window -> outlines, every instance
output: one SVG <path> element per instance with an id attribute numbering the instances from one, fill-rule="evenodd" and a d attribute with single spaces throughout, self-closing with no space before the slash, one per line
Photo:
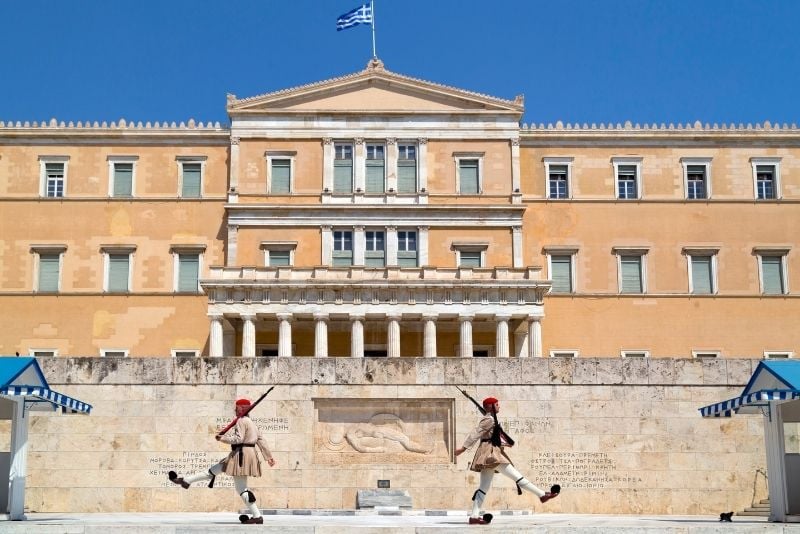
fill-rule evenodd
<path id="1" fill-rule="evenodd" d="M 618 248 L 614 250 L 617 255 L 618 263 L 619 289 L 620 293 L 634 294 L 646 292 L 646 269 L 645 258 L 647 251 L 643 249 L 636 249 Z"/>
<path id="2" fill-rule="evenodd" d="M 550 358 L 574 358 L 578 357 L 579 353 L 577 350 L 562 350 L 559 349 L 555 350 L 550 350 Z"/>
<path id="3" fill-rule="evenodd" d="M 199 291 L 200 254 L 196 253 L 177 253 L 178 267 L 178 277 L 176 290 L 179 292 L 188 292 L 195 293 Z"/>
<path id="4" fill-rule="evenodd" d="M 649 351 L 645 350 L 625 350 L 621 351 L 621 358 L 649 358 Z"/>
<path id="5" fill-rule="evenodd" d="M 617 199 L 636 199 L 640 198 L 640 180 L 641 158 L 613 158 L 612 161 L 615 171 L 617 190 Z"/>
<path id="6" fill-rule="evenodd" d="M 398 265 L 401 267 L 418 267 L 417 244 L 417 232 L 414 231 L 401 230 L 397 232 L 398 246 Z"/>
<path id="7" fill-rule="evenodd" d="M 368 143 L 366 146 L 366 193 L 385 193 L 385 146 L 381 144 L 376 144 Z"/>
<path id="8" fill-rule="evenodd" d="M 39 292 L 48 292 L 52 293 L 60 291 L 60 277 L 63 254 L 66 250 L 66 246 L 60 245 L 35 245 L 31 247 L 31 252 L 36 255 L 36 271 L 34 277 L 35 282 L 34 291 Z"/>
<path id="9" fill-rule="evenodd" d="M 284 266 L 289 266 L 293 265 L 294 251 L 298 242 L 282 241 L 265 241 L 260 243 L 260 247 L 264 252 L 264 264 L 271 267 Z"/>
<path id="10" fill-rule="evenodd" d="M 788 359 L 793 358 L 793 351 L 764 351 L 764 359 Z"/>
<path id="11" fill-rule="evenodd" d="M 571 165 L 574 158 L 554 157 L 544 158 L 545 168 L 547 179 L 547 195 L 549 199 L 567 199 L 571 197 L 570 183 Z"/>
<path id="12" fill-rule="evenodd" d="M 761 200 L 768 200 L 780 198 L 780 158 L 751 158 L 756 199 Z"/>
<path id="13" fill-rule="evenodd" d="M 42 156 L 39 158 L 40 164 L 41 182 L 40 189 L 40 196 L 50 198 L 63 198 L 65 195 L 66 187 L 67 169 L 69 157 L 63 156 Z"/>
<path id="14" fill-rule="evenodd" d="M 385 264 L 385 248 L 384 244 L 385 240 L 385 235 L 383 231 L 365 231 L 365 266 L 372 267 L 383 267 Z"/>
<path id="15" fill-rule="evenodd" d="M 178 156 L 177 160 L 179 167 L 180 180 L 179 188 L 181 198 L 200 198 L 202 195 L 202 182 L 203 174 L 206 158 L 195 156 Z"/>
<path id="16" fill-rule="evenodd" d="M 177 358 L 190 358 L 199 357 L 201 351 L 194 349 L 171 349 L 172 357 Z"/>
<path id="17" fill-rule="evenodd" d="M 135 163 L 139 158 L 135 156 L 108 156 L 109 174 L 109 196 L 116 198 L 124 198 L 133 196 L 134 186 Z"/>
<path id="18" fill-rule="evenodd" d="M 685 193 L 686 199 L 692 200 L 707 199 L 711 197 L 710 174 L 711 158 L 684 158 L 681 160 L 684 169 L 685 185 Z"/>
<path id="19" fill-rule="evenodd" d="M 333 193 L 352 193 L 353 175 L 353 147 L 351 144 L 339 143 L 335 143 L 334 148 L 334 176 Z"/>
<path id="20" fill-rule="evenodd" d="M 130 291 L 131 275 L 131 261 L 133 253 L 135 249 L 126 247 L 106 247 L 102 249 L 105 260 L 105 270 L 104 291 L 112 293 L 126 293 Z"/>
<path id="21" fill-rule="evenodd" d="M 453 243 L 452 247 L 456 252 L 457 257 L 456 259 L 458 267 L 468 267 L 479 268 L 485 266 L 485 252 L 488 248 L 488 243 Z"/>
<path id="22" fill-rule="evenodd" d="M 765 295 L 779 295 L 788 293 L 786 261 L 786 257 L 788 253 L 788 249 L 756 249 L 754 252 L 758 255 L 761 293 Z"/>
<path id="23" fill-rule="evenodd" d="M 126 349 L 100 349 L 100 356 L 102 357 L 117 358 L 121 358 L 128 357 L 130 351 Z"/>
<path id="24" fill-rule="evenodd" d="M 352 231 L 338 231 L 333 231 L 333 261 L 332 263 L 334 267 L 341 266 L 349 266 L 353 265 L 353 252 Z"/>
<path id="25" fill-rule="evenodd" d="M 689 294 L 717 294 L 716 274 L 717 268 L 716 258 L 717 250 L 701 250 L 684 248 L 683 253 L 687 256 L 688 268 Z"/>
<path id="26" fill-rule="evenodd" d="M 409 144 L 399 143 L 398 148 L 397 175 L 397 182 L 398 192 L 403 193 L 413 193 L 417 191 L 417 146 L 414 144 Z"/>
<path id="27" fill-rule="evenodd" d="M 567 253 L 555 253 L 553 254 L 548 254 L 548 270 L 552 283 L 552 292 L 557 293 L 574 293 L 574 275 L 572 263 L 573 254 Z"/>
<path id="28" fill-rule="evenodd" d="M 456 162 L 457 172 L 457 190 L 459 194 L 466 195 L 476 195 L 481 193 L 481 177 L 483 153 L 455 153 L 454 156 Z"/>
<path id="29" fill-rule="evenodd" d="M 293 160 L 294 152 L 267 152 L 267 191 L 271 194 L 291 194 L 293 187 L 293 172 L 294 162 Z"/>
<path id="30" fill-rule="evenodd" d="M 29 355 L 33 357 L 58 357 L 58 349 L 50 349 L 30 348 L 29 351 Z"/>
<path id="31" fill-rule="evenodd" d="M 692 350 L 692 357 L 699 359 L 711 359 L 720 357 L 720 351 L 716 350 Z"/>

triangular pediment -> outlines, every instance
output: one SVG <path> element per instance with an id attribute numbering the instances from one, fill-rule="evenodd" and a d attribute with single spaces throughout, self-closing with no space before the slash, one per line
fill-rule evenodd
<path id="1" fill-rule="evenodd" d="M 440 113 L 481 112 L 523 114 L 522 96 L 512 100 L 506 100 L 413 78 L 387 71 L 379 60 L 371 60 L 365 70 L 350 75 L 243 99 L 228 95 L 228 114 L 252 114 L 282 112 L 361 113 L 397 113 L 420 112 Z"/>

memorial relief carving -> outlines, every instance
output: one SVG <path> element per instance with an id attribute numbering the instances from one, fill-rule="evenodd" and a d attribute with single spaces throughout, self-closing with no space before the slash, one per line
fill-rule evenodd
<path id="1" fill-rule="evenodd" d="M 451 458 L 453 435 L 453 411 L 452 400 L 446 399 L 314 399 L 315 412 L 314 431 L 314 462 L 322 464 L 353 464 L 410 463 L 414 464 L 449 463 Z"/>

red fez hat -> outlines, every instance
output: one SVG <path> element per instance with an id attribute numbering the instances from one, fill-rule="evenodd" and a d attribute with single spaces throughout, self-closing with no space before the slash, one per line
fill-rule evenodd
<path id="1" fill-rule="evenodd" d="M 495 404 L 499 402 L 497 398 L 492 397 L 488 397 L 483 400 L 483 406 L 486 406 L 491 404 Z"/>
<path id="2" fill-rule="evenodd" d="M 235 404 L 237 405 L 235 406 L 247 406 L 251 405 L 251 401 L 245 398 L 241 398 L 243 399 L 238 399 Z"/>

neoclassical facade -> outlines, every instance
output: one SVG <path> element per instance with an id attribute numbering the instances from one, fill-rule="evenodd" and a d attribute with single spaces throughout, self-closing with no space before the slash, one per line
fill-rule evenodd
<path id="1" fill-rule="evenodd" d="M 0 352 L 53 356 L 431 357 L 793 357 L 800 346 L 800 332 L 790 326 L 798 313 L 797 237 L 800 233 L 800 131 L 793 125 L 549 125 L 523 124 L 524 100 L 497 98 L 393 73 L 375 58 L 361 72 L 249 98 L 228 97 L 229 126 L 206 123 L 1 122 L 0 132 L 0 222 L 4 239 L 0 254 L 0 300 L 4 323 L 16 326 L 0 333 Z"/>

